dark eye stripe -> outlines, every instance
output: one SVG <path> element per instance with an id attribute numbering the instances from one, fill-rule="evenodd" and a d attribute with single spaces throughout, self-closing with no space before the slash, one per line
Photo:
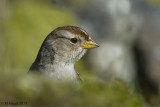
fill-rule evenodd
<path id="1" fill-rule="evenodd" d="M 70 40 L 72 43 L 77 43 L 78 39 L 76 38 L 71 38 L 71 39 L 64 37 L 56 37 L 58 38 L 62 38 Z"/>
<path id="2" fill-rule="evenodd" d="M 58 38 L 63 38 L 67 39 L 68 38 L 62 37 L 55 37 Z"/>

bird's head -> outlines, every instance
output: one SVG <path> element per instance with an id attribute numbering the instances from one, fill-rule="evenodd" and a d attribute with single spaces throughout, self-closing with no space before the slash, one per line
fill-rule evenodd
<path id="1" fill-rule="evenodd" d="M 65 26 L 57 28 L 49 34 L 45 40 L 44 44 L 46 43 L 53 48 L 55 54 L 54 56 L 54 60 L 57 62 L 61 62 L 74 63 L 80 59 L 85 53 L 88 50 L 86 49 L 90 49 L 98 47 L 100 47 L 91 39 L 86 31 L 78 27 L 74 26 Z"/>

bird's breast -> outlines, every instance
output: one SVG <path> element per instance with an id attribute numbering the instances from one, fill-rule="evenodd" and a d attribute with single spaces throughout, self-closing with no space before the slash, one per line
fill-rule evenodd
<path id="1" fill-rule="evenodd" d="M 45 74 L 51 78 L 52 79 L 54 79 L 54 81 L 76 81 L 77 80 L 77 76 L 76 72 L 74 68 L 74 65 L 72 64 L 64 65 L 66 64 L 63 64 L 59 65 L 49 65 L 51 66 L 47 68 L 51 68 L 47 70 L 49 71 L 46 70 Z"/>

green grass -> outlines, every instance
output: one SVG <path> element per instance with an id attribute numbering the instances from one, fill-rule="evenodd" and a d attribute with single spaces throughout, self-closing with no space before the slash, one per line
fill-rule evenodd
<path id="1" fill-rule="evenodd" d="M 93 80 L 84 82 L 81 86 L 77 86 L 65 83 L 57 84 L 54 83 L 47 78 L 39 75 L 33 75 L 19 74 L 15 73 L 9 74 L 1 73 L 0 76 L 0 83 L 1 89 L 0 94 L 1 96 L 0 101 L 5 101 L 16 102 L 23 101 L 29 103 L 26 105 L 34 107 L 39 106 L 49 106 L 54 105 L 54 107 L 63 107 L 61 106 L 70 107 L 70 106 L 77 107 L 129 107 L 146 107 L 141 97 L 136 94 L 137 93 L 130 92 L 126 86 L 121 82 L 115 82 L 111 84 L 105 83 L 101 83 L 103 82 Z"/>

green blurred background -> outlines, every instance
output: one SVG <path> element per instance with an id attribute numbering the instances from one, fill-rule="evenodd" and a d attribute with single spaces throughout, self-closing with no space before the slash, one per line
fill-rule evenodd
<path id="1" fill-rule="evenodd" d="M 51 5 L 48 0 L 48 2 L 38 1 L 34 0 L 24 1 L 26 0 L 20 1 L 16 0 L 18 1 L 6 1 L 7 5 L 7 9 L 6 7 L 4 13 L 6 17 L 4 19 L 3 23 L 5 23 L 3 27 L 3 37 L 1 34 L 1 36 L 3 43 L 3 52 L 1 56 L 3 56 L 1 62 L 1 70 L 4 71 L 17 71 L 26 70 L 30 67 L 31 63 L 32 62 L 33 62 L 39 49 L 41 44 L 47 35 L 56 27 L 64 25 L 75 25 L 77 21 L 76 17 L 73 13 L 66 9 L 58 9 L 55 4 Z"/>
<path id="2" fill-rule="evenodd" d="M 57 2 L 57 0 L 1 0 L 0 7 L 0 106 L 4 106 L 16 104 L 16 102 L 28 102 L 25 106 L 42 107 L 46 106 L 59 107 L 80 107 L 84 106 L 89 107 L 127 107 L 146 107 L 152 105 L 157 106 L 157 96 L 152 98 L 153 101 L 149 102 L 145 101 L 141 93 L 140 89 L 137 88 L 137 85 L 133 85 L 129 86 L 123 82 L 119 80 L 113 81 L 112 80 L 106 81 L 101 80 L 92 70 L 88 65 L 86 59 L 87 55 L 79 61 L 76 65 L 77 69 L 86 82 L 82 86 L 78 87 L 66 84 L 60 85 L 54 84 L 49 80 L 47 78 L 35 75 L 27 75 L 28 70 L 35 59 L 39 49 L 42 43 L 45 38 L 51 31 L 57 27 L 67 25 L 77 25 L 86 26 L 81 24 L 79 15 L 75 12 L 75 6 L 79 14 L 89 8 L 93 1 L 89 0 L 61 0 L 61 2 Z M 159 9 L 160 2 L 157 0 L 144 0 L 146 4 L 154 6 Z M 13 104 L 4 104 L 4 102 L 10 102 Z M 61 6 L 61 3 L 66 4 Z"/>

